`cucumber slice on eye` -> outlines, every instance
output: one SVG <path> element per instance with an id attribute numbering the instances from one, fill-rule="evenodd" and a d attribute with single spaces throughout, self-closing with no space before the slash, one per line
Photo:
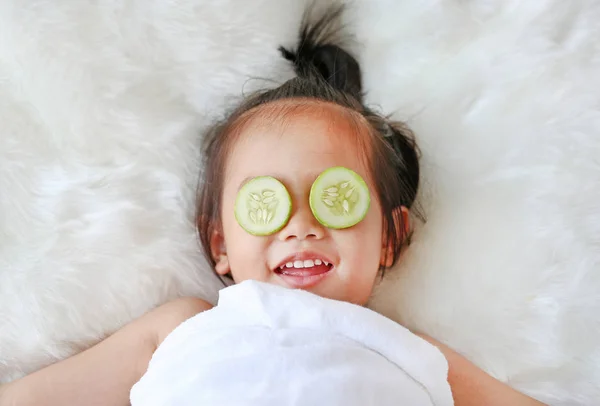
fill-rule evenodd
<path id="1" fill-rule="evenodd" d="M 310 206 L 314 216 L 320 223 L 329 228 L 340 229 L 351 227 L 363 220 L 367 213 L 370 205 L 370 194 L 367 185 L 360 175 L 350 169 L 342 167 L 334 167 L 326 170 L 320 174 L 311 187 L 310 196 Z"/>
<path id="2" fill-rule="evenodd" d="M 236 199 L 234 211 L 236 219 L 242 228 L 252 235 L 263 236 L 272 234 L 282 229 L 288 221 L 291 213 L 291 198 L 287 190 L 283 184 L 275 178 L 267 176 L 260 176 L 252 179 L 243 185 L 239 191 Z"/>

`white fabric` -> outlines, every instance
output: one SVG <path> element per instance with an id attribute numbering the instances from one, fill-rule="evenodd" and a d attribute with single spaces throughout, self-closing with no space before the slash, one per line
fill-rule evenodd
<path id="1" fill-rule="evenodd" d="M 453 402 L 447 378 L 448 364 L 439 350 L 398 324 L 370 310 L 351 304 L 322 298 L 307 292 L 251 281 L 221 290 L 217 307 L 193 317 L 175 329 L 165 340 L 153 356 L 147 372 L 131 391 L 131 406 L 195 406 L 199 405 L 280 406 L 310 406 L 317 405 L 340 406 L 451 406 Z"/>
<path id="2" fill-rule="evenodd" d="M 368 101 L 414 128 L 422 151 L 422 201 L 428 222 L 417 225 L 414 242 L 396 269 L 388 272 L 372 305 L 389 317 L 441 339 L 502 380 L 553 405 L 596 405 L 600 396 L 600 176 L 600 8 L 597 0 L 358 0 L 350 3 L 347 26 L 355 35 Z M 80 351 L 156 305 L 180 295 L 194 295 L 214 301 L 219 284 L 201 258 L 193 223 L 201 130 L 244 92 L 271 85 L 292 73 L 275 48 L 294 44 L 304 0 L 130 0 L 126 1 L 4 0 L 0 2 L 0 383 Z"/>

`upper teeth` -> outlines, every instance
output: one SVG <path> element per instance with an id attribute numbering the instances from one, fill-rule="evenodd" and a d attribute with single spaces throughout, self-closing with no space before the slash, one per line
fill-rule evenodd
<path id="1" fill-rule="evenodd" d="M 293 262 L 288 262 L 280 268 L 308 268 L 317 265 L 325 264 L 327 266 L 330 264 L 326 261 L 319 259 L 311 259 L 307 260 L 297 260 Z"/>

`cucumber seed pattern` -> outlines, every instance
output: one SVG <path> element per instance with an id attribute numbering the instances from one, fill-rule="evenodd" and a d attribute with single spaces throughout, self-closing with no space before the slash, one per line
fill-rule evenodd
<path id="1" fill-rule="evenodd" d="M 336 184 L 330 185 L 323 190 L 322 197 L 322 201 L 335 216 L 346 216 L 351 214 L 359 201 L 359 194 L 356 190 L 355 186 L 349 181 L 343 181 Z"/>
<path id="2" fill-rule="evenodd" d="M 248 196 L 248 216 L 253 223 L 259 225 L 265 225 L 270 224 L 274 217 L 279 201 L 276 196 L 275 190 L 265 189 L 258 193 L 250 192 Z"/>

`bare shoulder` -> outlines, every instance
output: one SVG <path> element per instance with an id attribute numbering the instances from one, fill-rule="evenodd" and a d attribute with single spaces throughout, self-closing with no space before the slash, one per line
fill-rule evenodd
<path id="1" fill-rule="evenodd" d="M 204 311 L 211 309 L 213 306 L 209 303 L 201 299 L 192 297 L 183 297 L 168 302 L 158 307 L 151 312 L 147 314 L 147 318 L 144 322 L 148 323 L 151 329 L 155 334 L 156 346 L 160 345 L 162 342 L 175 328 L 188 319 Z"/>
<path id="2" fill-rule="evenodd" d="M 452 390 L 454 400 L 456 406 L 477 406 L 481 405 L 494 406 L 502 406 L 506 405 L 519 406 L 545 406 L 544 404 L 524 394 L 517 391 L 506 384 L 494 378 L 486 373 L 461 355 L 442 343 L 424 334 L 417 334 L 422 338 L 434 345 L 440 350 L 447 360 L 449 365 L 448 380 Z"/>
<path id="3" fill-rule="evenodd" d="M 166 303 L 158 308 L 156 309 L 162 312 L 173 314 L 187 315 L 190 317 L 198 313 L 212 308 L 212 305 L 204 300 L 198 298 L 192 297 L 182 297 L 171 301 Z"/>
<path id="4" fill-rule="evenodd" d="M 91 399 L 95 405 L 123 405 L 128 403 L 130 389 L 146 371 L 152 355 L 165 338 L 170 333 L 180 324 L 189 318 L 212 307 L 206 301 L 193 298 L 182 298 L 167 303 L 156 308 L 128 324 L 100 343 L 72 357 L 54 364 L 23 378 L 0 387 L 0 406 L 17 405 L 74 405 L 89 404 Z"/>

